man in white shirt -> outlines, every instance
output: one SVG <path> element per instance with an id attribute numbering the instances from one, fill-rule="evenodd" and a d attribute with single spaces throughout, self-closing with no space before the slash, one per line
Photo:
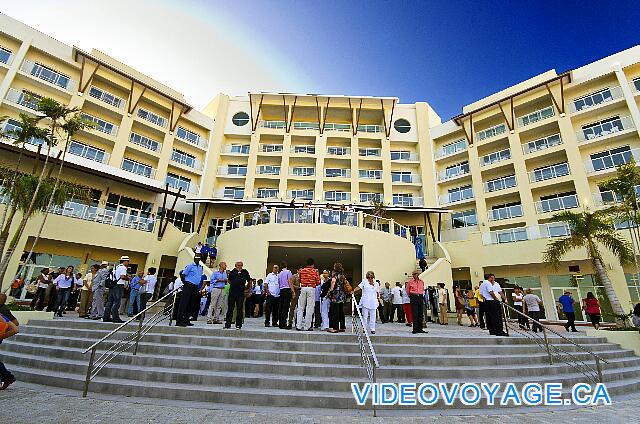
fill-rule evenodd
<path id="1" fill-rule="evenodd" d="M 279 320 L 279 313 L 280 291 L 278 275 L 279 271 L 279 266 L 274 264 L 272 268 L 272 272 L 267 275 L 265 279 L 265 292 L 266 296 L 265 315 L 265 327 L 273 326 L 277 328 Z"/>
<path id="2" fill-rule="evenodd" d="M 540 320 L 540 306 L 542 305 L 542 301 L 537 295 L 533 294 L 531 288 L 527 288 L 525 292 L 526 293 L 522 300 L 523 302 L 523 312 L 528 315 L 534 320 L 532 330 L 534 333 L 538 331 L 543 331 L 542 327 L 538 323 Z"/>
<path id="3" fill-rule="evenodd" d="M 86 274 L 82 282 L 82 286 L 80 290 L 80 304 L 78 312 L 80 318 L 89 318 L 89 310 L 92 300 L 91 284 L 94 276 L 97 272 L 99 268 L 98 264 L 93 264 L 90 268 Z"/>
<path id="4" fill-rule="evenodd" d="M 150 267 L 144 279 L 140 281 L 139 297 L 138 304 L 141 312 L 142 311 L 147 308 L 146 307 L 147 302 L 153 297 L 157 280 L 156 275 L 156 267 Z"/>
<path id="5" fill-rule="evenodd" d="M 504 332 L 503 325 L 501 305 L 503 300 L 501 287 L 495 280 L 495 274 L 486 274 L 483 282 L 480 287 L 480 293 L 485 301 L 486 323 L 490 334 L 497 336 L 509 336 Z"/>
<path id="6" fill-rule="evenodd" d="M 403 301 L 401 283 L 396 281 L 396 286 L 391 289 L 391 294 L 393 306 L 393 310 L 392 310 L 389 322 L 393 322 L 394 315 L 398 316 L 397 317 L 397 322 L 404 323 L 405 321 L 403 309 Z"/>
<path id="7" fill-rule="evenodd" d="M 113 277 L 117 283 L 113 288 L 109 289 L 109 296 L 107 301 L 107 305 L 105 305 L 105 314 L 102 321 L 106 322 L 123 323 L 119 316 L 119 310 L 122 299 L 125 284 L 130 278 L 128 275 L 128 267 L 131 259 L 127 256 L 122 256 L 120 259 L 120 263 L 113 272 Z"/>

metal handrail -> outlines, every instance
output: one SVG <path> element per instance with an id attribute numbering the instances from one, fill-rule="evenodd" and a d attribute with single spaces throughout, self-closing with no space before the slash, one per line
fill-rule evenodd
<path id="1" fill-rule="evenodd" d="M 609 362 L 601 356 L 578 344 L 547 326 L 516 309 L 504 302 L 501 302 L 505 333 L 509 333 L 510 324 L 513 331 L 528 338 L 533 340 L 547 351 L 549 363 L 552 366 L 554 357 L 568 365 L 575 367 L 584 375 L 595 383 L 603 383 L 601 363 L 609 364 Z M 572 345 L 576 347 L 593 358 L 595 362 L 595 369 L 574 355 L 568 352 L 557 345 L 551 343 L 546 332 L 552 333 Z M 510 323 L 508 316 L 506 310 L 511 310 L 536 324 L 542 328 L 542 336 L 539 336 L 535 333 L 525 331 L 515 324 Z"/>
<path id="2" fill-rule="evenodd" d="M 83 351 L 82 354 L 91 353 L 84 384 L 83 397 L 87 396 L 90 381 L 99 373 L 99 371 L 103 368 L 116 357 L 133 346 L 133 355 L 137 354 L 138 346 L 140 339 L 159 323 L 168 317 L 171 326 L 172 317 L 175 306 L 177 294 L 182 290 L 179 288 L 168 293 L 128 320 L 120 325 L 118 327 Z M 116 342 L 107 349 L 96 359 L 96 352 L 99 346 L 126 327 L 129 323 L 140 318 L 136 331 L 131 333 L 126 337 Z M 156 305 L 171 297 L 171 303 L 156 313 L 144 322 L 146 313 Z"/>
<path id="3" fill-rule="evenodd" d="M 376 371 L 380 366 L 374 349 L 372 344 L 363 318 L 355 300 L 355 296 L 351 295 L 352 305 L 352 333 L 356 334 L 358 342 L 361 352 L 362 366 L 366 369 L 367 375 L 372 384 L 375 385 L 376 381 Z M 372 400 L 373 412 L 375 418 L 377 415 L 377 411 L 375 403 Z"/>

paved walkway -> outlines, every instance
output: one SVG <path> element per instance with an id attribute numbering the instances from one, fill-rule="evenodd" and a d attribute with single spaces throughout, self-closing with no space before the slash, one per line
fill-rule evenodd
<path id="1" fill-rule="evenodd" d="M 522 412 L 514 413 L 506 410 L 504 414 L 489 416 L 482 412 L 472 415 L 431 415 L 420 417 L 384 417 L 374 418 L 369 415 L 350 416 L 327 413 L 312 416 L 303 410 L 284 413 L 274 410 L 255 412 L 236 411 L 231 408 L 219 409 L 207 408 L 202 405 L 186 406 L 178 402 L 164 401 L 160 404 L 126 398 L 108 398 L 97 396 L 82 399 L 78 393 L 17 382 L 5 391 L 0 392 L 0 424 L 60 423 L 108 423 L 112 424 L 163 423 L 171 424 L 214 423 L 218 424 L 289 423 L 395 423 L 408 424 L 418 422 L 430 422 L 446 424 L 491 423 L 515 423 L 524 424 L 560 422 L 564 424 L 575 423 L 637 423 L 640 395 L 633 395 L 620 400 L 615 400 L 612 406 L 589 407 L 553 412 Z"/>

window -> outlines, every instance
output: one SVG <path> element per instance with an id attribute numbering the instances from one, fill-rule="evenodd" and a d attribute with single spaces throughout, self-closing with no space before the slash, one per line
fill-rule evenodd
<path id="1" fill-rule="evenodd" d="M 487 181 L 486 186 L 486 191 L 489 192 L 497 191 L 517 186 L 516 185 L 516 179 L 515 175 L 507 176 Z"/>
<path id="2" fill-rule="evenodd" d="M 590 140 L 596 138 L 604 136 L 621 131 L 625 129 L 622 119 L 618 115 L 610 118 L 593 123 L 582 127 L 583 135 L 586 140 Z"/>
<path id="3" fill-rule="evenodd" d="M 278 189 L 274 188 L 258 188 L 257 191 L 257 198 L 277 198 L 278 196 Z"/>
<path id="4" fill-rule="evenodd" d="M 538 151 L 547 149 L 554 146 L 562 144 L 562 140 L 560 134 L 555 134 L 544 138 L 536 140 L 526 143 L 524 150 L 525 150 L 525 153 L 530 153 Z"/>
<path id="5" fill-rule="evenodd" d="M 391 160 L 411 160 L 411 152 L 409 151 L 391 151 Z"/>
<path id="6" fill-rule="evenodd" d="M 626 280 L 628 287 L 632 303 L 635 304 L 640 302 L 640 276 L 637 274 L 625 274 Z"/>
<path id="7" fill-rule="evenodd" d="M 152 123 L 161 127 L 165 127 L 166 125 L 166 119 L 152 112 L 142 108 L 140 108 L 139 107 L 137 116 Z"/>
<path id="8" fill-rule="evenodd" d="M 405 119 L 399 119 L 395 121 L 394 126 L 395 130 L 400 133 L 408 133 L 411 129 L 411 124 Z"/>
<path id="9" fill-rule="evenodd" d="M 115 107 L 118 108 L 122 107 L 123 100 L 114 95 L 96 87 L 92 86 L 90 89 L 89 94 L 92 97 L 102 101 Z"/>
<path id="10" fill-rule="evenodd" d="M 411 172 L 407 171 L 393 171 L 391 174 L 392 178 L 392 182 L 402 182 L 411 183 L 412 181 L 412 176 Z"/>
<path id="11" fill-rule="evenodd" d="M 290 193 L 290 198 L 300 199 L 303 200 L 313 200 L 314 192 L 314 190 L 310 189 L 299 189 L 295 190 L 291 190 Z"/>
<path id="12" fill-rule="evenodd" d="M 223 198 L 239 199 L 243 199 L 244 195 L 244 188 L 242 187 L 225 187 L 223 196 L 225 197 Z"/>
<path id="13" fill-rule="evenodd" d="M 170 186 L 176 189 L 182 188 L 182 190 L 188 192 L 190 189 L 191 180 L 189 178 L 185 177 L 175 174 L 171 173 L 167 173 L 165 182 Z"/>
<path id="14" fill-rule="evenodd" d="M 62 74 L 48 67 L 38 63 L 33 65 L 30 73 L 31 75 L 63 88 L 67 89 L 70 81 L 70 77 Z"/>
<path id="15" fill-rule="evenodd" d="M 105 151 L 79 142 L 74 140 L 69 143 L 68 153 L 101 163 L 105 162 Z"/>
<path id="16" fill-rule="evenodd" d="M 359 151 L 359 156 L 366 156 L 364 157 L 372 156 L 377 157 L 381 156 L 381 149 L 379 148 L 360 148 Z"/>
<path id="17" fill-rule="evenodd" d="M 349 200 L 350 193 L 349 192 L 337 191 L 326 191 L 325 194 L 325 200 L 328 201 L 345 201 Z"/>
<path id="18" fill-rule="evenodd" d="M 394 205 L 407 206 L 413 206 L 413 194 L 409 193 L 394 193 L 393 196 L 392 201 Z"/>
<path id="19" fill-rule="evenodd" d="M 171 158 L 174 162 L 185 165 L 192 168 L 196 168 L 196 159 L 193 155 L 174 149 L 172 152 L 172 156 Z"/>
<path id="20" fill-rule="evenodd" d="M 192 232 L 192 224 L 193 218 L 191 214 L 180 212 L 168 210 L 166 214 L 165 219 L 170 222 L 175 226 L 181 231 L 187 233 Z M 160 207 L 158 210 L 158 216 L 164 216 L 164 210 Z"/>
<path id="21" fill-rule="evenodd" d="M 3 64 L 8 64 L 10 58 L 12 53 L 11 52 L 11 51 L 3 47 L 0 47 L 0 62 L 5 63 Z"/>
<path id="22" fill-rule="evenodd" d="M 247 174 L 247 166 L 245 165 L 228 165 L 227 170 L 228 168 L 228 174 L 231 175 L 241 175 L 243 176 Z"/>
<path id="23" fill-rule="evenodd" d="M 19 96 L 18 103 L 21 105 L 33 110 L 38 110 L 38 105 L 43 96 L 37 94 L 26 90 L 22 90 L 22 94 Z"/>
<path id="24" fill-rule="evenodd" d="M 446 179 L 447 178 L 451 178 L 460 175 L 467 174 L 471 171 L 469 169 L 469 165 L 468 161 L 465 161 L 460 163 L 446 167 L 445 172 Z"/>
<path id="25" fill-rule="evenodd" d="M 448 189 L 449 202 L 454 202 L 462 200 L 469 199 L 473 197 L 473 191 L 471 185 L 464 186 L 458 187 Z"/>
<path id="26" fill-rule="evenodd" d="M 145 136 L 132 132 L 130 135 L 130 142 L 132 143 L 153 151 L 160 151 L 160 143 Z"/>
<path id="27" fill-rule="evenodd" d="M 315 154 L 315 146 L 303 146 L 297 145 L 299 146 L 294 146 L 293 151 L 293 153 L 298 153 Z"/>
<path id="28" fill-rule="evenodd" d="M 283 145 L 281 144 L 263 144 L 259 147 L 261 147 L 261 151 L 266 153 L 275 152 L 282 152 L 283 150 Z"/>
<path id="29" fill-rule="evenodd" d="M 330 155 L 342 156 L 348 154 L 348 148 L 346 147 L 329 146 L 328 148 L 327 146 L 327 154 Z"/>
<path id="30" fill-rule="evenodd" d="M 126 171 L 130 172 L 149 178 L 153 178 L 153 168 L 150 166 L 130 159 L 124 158 L 122 165 L 122 169 Z"/>
<path id="31" fill-rule="evenodd" d="M 457 212 L 451 213 L 451 224 L 452 228 L 460 228 L 472 226 L 477 226 L 477 218 L 476 211 L 473 209 L 464 211 Z"/>
<path id="32" fill-rule="evenodd" d="M 580 111 L 600 104 L 606 102 L 613 100 L 613 94 L 610 88 L 606 88 L 599 91 L 595 92 L 583 97 L 574 100 L 574 104 L 576 111 Z"/>
<path id="33" fill-rule="evenodd" d="M 492 221 L 514 218 L 515 217 L 521 217 L 523 214 L 522 207 L 520 202 L 513 202 L 505 204 L 493 206 L 489 213 L 489 219 Z"/>
<path id="34" fill-rule="evenodd" d="M 510 149 L 507 148 L 501 151 L 491 153 L 487 155 L 481 157 L 481 166 L 487 166 L 494 163 L 509 159 L 511 158 Z"/>
<path id="35" fill-rule="evenodd" d="M 359 177 L 365 179 L 382 179 L 382 170 L 359 170 Z"/>
<path id="36" fill-rule="evenodd" d="M 215 244 L 217 238 L 221 233 L 224 227 L 224 223 L 225 219 L 223 218 L 212 218 L 209 224 L 207 235 L 206 243 L 210 245 Z"/>
<path id="37" fill-rule="evenodd" d="M 232 121 L 234 125 L 238 126 L 242 126 L 246 125 L 249 121 L 250 120 L 249 115 L 245 112 L 238 112 L 232 117 Z"/>
<path id="38" fill-rule="evenodd" d="M 250 146 L 251 145 L 244 145 L 234 144 L 230 146 L 230 152 L 233 153 L 245 154 L 249 154 Z"/>
<path id="39" fill-rule="evenodd" d="M 115 135 L 115 125 L 99 118 L 90 115 L 82 112 L 81 116 L 83 119 L 91 122 L 95 124 L 95 129 L 106 134 Z"/>
<path id="40" fill-rule="evenodd" d="M 575 191 L 573 192 L 569 192 L 563 193 L 544 196 L 541 196 L 540 202 L 538 208 L 538 212 L 542 213 L 574 208 L 579 206 L 577 197 Z"/>
<path id="41" fill-rule="evenodd" d="M 349 176 L 349 171 L 348 169 L 338 168 L 326 168 L 325 171 L 325 177 L 340 177 L 345 178 Z"/>
<path id="42" fill-rule="evenodd" d="M 381 193 L 364 192 L 360 192 L 360 202 L 364 203 L 369 202 L 382 202 L 383 196 Z"/>
<path id="43" fill-rule="evenodd" d="M 315 168 L 311 167 L 293 167 L 292 170 L 292 175 L 295 176 L 314 176 L 315 174 Z"/>
<path id="44" fill-rule="evenodd" d="M 632 153 L 629 146 L 623 146 L 602 152 L 593 154 L 590 155 L 592 164 L 594 171 L 598 171 L 611 168 L 631 162 Z"/>
<path id="45" fill-rule="evenodd" d="M 534 169 L 533 174 L 534 178 L 534 182 L 536 182 L 559 177 L 569 175 L 569 168 L 568 163 L 561 163 L 553 165 Z"/>
<path id="46" fill-rule="evenodd" d="M 461 139 L 450 143 L 446 144 L 442 146 L 440 156 L 445 156 L 453 154 L 460 151 L 466 150 L 467 146 L 467 143 L 465 139 Z"/>
<path id="47" fill-rule="evenodd" d="M 153 207 L 153 203 L 146 202 L 130 198 L 113 193 L 110 193 L 108 196 L 105 209 L 109 211 L 116 211 L 122 213 L 133 213 L 132 209 L 139 212 L 141 216 L 146 217 L 150 216 Z"/>
<path id="48" fill-rule="evenodd" d="M 19 121 L 13 119 L 9 119 L 4 126 L 4 130 L 8 138 L 17 139 L 22 129 Z M 27 142 L 28 143 L 37 146 L 42 145 L 45 141 L 42 139 L 37 139 L 31 136 Z"/>
<path id="49" fill-rule="evenodd" d="M 197 145 L 199 144 L 201 136 L 195 133 L 182 127 L 178 127 L 177 131 L 176 132 L 176 136 L 181 139 Z"/>
<path id="50" fill-rule="evenodd" d="M 257 169 L 257 173 L 263 175 L 279 175 L 280 173 L 280 166 L 278 165 L 259 165 Z"/>
<path id="51" fill-rule="evenodd" d="M 635 88 L 636 91 L 640 91 L 640 78 L 637 78 L 633 80 L 633 84 Z"/>

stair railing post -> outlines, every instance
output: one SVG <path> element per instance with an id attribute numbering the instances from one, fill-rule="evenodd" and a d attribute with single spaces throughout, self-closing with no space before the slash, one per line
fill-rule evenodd
<path id="1" fill-rule="evenodd" d="M 542 328 L 543 332 L 545 347 L 547 351 L 549 362 L 550 365 L 553 365 L 553 361 L 550 349 L 549 342 L 547 334 L 546 327 L 543 326 Z"/>
<path id="2" fill-rule="evenodd" d="M 136 337 L 134 349 L 133 353 L 134 357 L 137 353 L 139 341 L 141 337 L 141 333 L 144 316 L 144 314 L 143 314 L 139 316 L 139 322 L 138 327 L 136 333 Z"/>
<path id="3" fill-rule="evenodd" d="M 504 327 L 506 334 L 509 335 L 508 317 L 506 309 L 504 305 L 504 302 L 501 301 L 500 304 L 501 310 L 502 316 L 503 314 Z"/>
<path id="4" fill-rule="evenodd" d="M 603 378 L 601 364 L 598 356 L 596 354 L 595 358 L 596 366 L 598 377 L 600 383 L 603 383 Z"/>
<path id="5" fill-rule="evenodd" d="M 96 347 L 93 347 L 91 351 L 90 358 L 85 379 L 83 391 L 83 397 L 87 396 L 89 384 L 91 379 L 91 374 L 94 362 L 96 350 Z"/>
<path id="6" fill-rule="evenodd" d="M 172 324 L 175 307 L 177 296 L 178 291 L 176 290 L 173 295 L 173 297 L 171 307 L 169 313 L 169 326 L 173 325 Z"/>
<path id="7" fill-rule="evenodd" d="M 373 416 L 376 417 L 377 417 L 377 409 L 373 393 L 373 389 L 372 392 L 372 396 L 373 412 Z M 373 386 L 375 389 L 376 381 L 376 367 L 374 363 L 372 373 L 373 378 L 372 379 Z"/>

